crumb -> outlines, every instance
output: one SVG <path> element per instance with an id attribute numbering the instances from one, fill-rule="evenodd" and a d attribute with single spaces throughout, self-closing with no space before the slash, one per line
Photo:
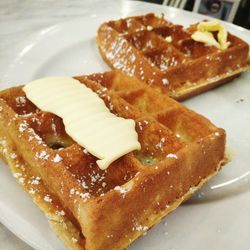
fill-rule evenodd
<path id="1" fill-rule="evenodd" d="M 16 100 L 17 107 L 21 106 L 21 107 L 25 106 L 26 102 L 26 98 L 23 96 L 18 96 L 18 98 L 17 96 L 15 100 Z"/>
<path id="2" fill-rule="evenodd" d="M 64 216 L 65 214 L 66 213 L 62 210 L 60 211 L 56 211 L 56 214 L 59 215 Z"/>
<path id="3" fill-rule="evenodd" d="M 36 191 L 32 188 L 28 191 L 30 194 L 35 194 Z"/>
<path id="4" fill-rule="evenodd" d="M 83 179 L 81 183 L 83 188 L 87 189 L 88 187 L 85 181 Z"/>
<path id="5" fill-rule="evenodd" d="M 83 149 L 83 153 L 87 155 L 89 155 L 88 151 L 85 149 Z"/>
<path id="6" fill-rule="evenodd" d="M 21 132 L 21 133 L 25 131 L 27 129 L 27 125 L 28 126 L 26 122 L 22 123 L 19 125 L 19 132 Z"/>
<path id="7" fill-rule="evenodd" d="M 90 198 L 90 193 L 81 193 L 80 196 L 82 198 L 86 200 L 86 199 Z"/>
<path id="8" fill-rule="evenodd" d="M 51 128 L 54 133 L 56 133 L 56 126 L 53 122 L 51 125 Z"/>
<path id="9" fill-rule="evenodd" d="M 14 178 L 18 178 L 22 176 L 22 173 L 15 173 L 13 174 Z"/>
<path id="10" fill-rule="evenodd" d="M 134 231 L 144 231 L 144 232 L 148 230 L 150 228 L 148 226 L 144 226 L 136 224 L 132 229 Z"/>
<path id="11" fill-rule="evenodd" d="M 70 188 L 70 193 L 72 196 L 75 192 L 75 189 L 73 188 L 71 190 Z"/>
<path id="12" fill-rule="evenodd" d="M 71 239 L 73 243 L 76 243 L 78 240 L 76 238 L 72 237 Z"/>
<path id="13" fill-rule="evenodd" d="M 11 153 L 10 156 L 11 159 L 13 159 L 17 158 L 17 155 L 15 153 Z"/>
<path id="14" fill-rule="evenodd" d="M 112 233 L 111 235 L 107 235 L 107 238 L 113 238 L 113 237 Z"/>
<path id="15" fill-rule="evenodd" d="M 214 136 L 220 136 L 220 133 L 218 132 L 213 133 L 216 135 Z"/>
<path id="16" fill-rule="evenodd" d="M 244 99 L 242 98 L 238 100 L 235 102 L 238 103 L 244 102 Z"/>
<path id="17" fill-rule="evenodd" d="M 159 13 L 161 14 L 156 15 L 157 18 L 164 19 L 164 13 Z"/>

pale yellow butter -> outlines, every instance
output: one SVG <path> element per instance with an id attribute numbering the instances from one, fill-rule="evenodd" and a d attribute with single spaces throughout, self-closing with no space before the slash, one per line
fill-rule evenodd
<path id="1" fill-rule="evenodd" d="M 223 50 L 227 49 L 230 43 L 227 40 L 227 32 L 225 28 L 219 21 L 215 20 L 212 21 L 202 22 L 197 25 L 197 31 L 194 32 L 191 36 L 193 40 L 214 46 L 219 49 Z M 215 32 L 218 31 L 217 36 L 217 41 L 213 36 L 212 32 Z"/>
<path id="2" fill-rule="evenodd" d="M 204 43 L 208 45 L 214 46 L 219 49 L 220 49 L 220 45 L 213 36 L 213 34 L 207 31 L 202 31 L 204 32 L 198 31 L 197 31 L 193 34 L 192 35 L 192 39 L 196 41 Z"/>
<path id="3" fill-rule="evenodd" d="M 142 147 L 138 141 L 138 136 L 135 130 L 135 124 L 134 120 L 118 117 L 111 113 L 101 98 L 89 88 L 82 84 L 78 80 L 68 77 L 49 77 L 32 81 L 22 88 L 26 94 L 27 98 L 31 100 L 41 110 L 53 113 L 62 118 L 64 123 L 66 132 L 80 145 L 84 147 L 90 153 L 100 159 L 96 162 L 101 169 L 105 169 L 114 161 L 120 157 L 134 150 L 138 150 Z"/>
<path id="4" fill-rule="evenodd" d="M 165 37 L 165 40 L 170 43 L 173 41 L 172 36 L 169 36 Z"/>

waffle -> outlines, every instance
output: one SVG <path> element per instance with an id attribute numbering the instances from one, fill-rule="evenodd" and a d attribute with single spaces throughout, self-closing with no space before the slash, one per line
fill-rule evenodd
<path id="1" fill-rule="evenodd" d="M 238 76 L 241 72 L 250 68 L 249 53 L 249 45 L 237 37 L 229 33 L 228 38 L 230 45 L 226 50 L 220 50 L 213 46 L 207 46 L 203 43 L 194 41 L 191 36 L 197 28 L 197 24 L 192 25 L 186 29 L 179 25 L 175 25 L 170 22 L 165 20 L 163 14 L 160 18 L 152 14 L 146 14 L 148 15 L 132 17 L 104 23 L 99 27 L 97 37 L 97 42 L 101 55 L 108 65 L 115 69 L 119 69 L 131 76 L 135 76 L 158 90 L 163 92 L 178 100 L 182 100 L 200 93 L 230 80 Z"/>
<path id="2" fill-rule="evenodd" d="M 53 114 L 41 111 L 26 98 L 21 86 L 8 89 L 0 92 L 0 136 L 1 154 L 10 166 L 14 176 L 26 192 L 30 194 L 33 200 L 47 216 L 49 221 L 53 228 L 69 249 L 101 250 L 105 249 L 114 250 L 125 249 L 137 238 L 158 222 L 167 214 L 176 208 L 196 190 L 217 173 L 224 161 L 225 141 L 225 130 L 216 127 L 210 121 L 185 107 L 166 95 L 162 95 L 135 78 L 116 70 L 104 73 L 75 77 L 82 83 L 97 93 L 103 100 L 112 113 L 125 118 L 135 119 L 139 141 L 142 147 L 140 151 L 134 151 L 125 155 L 114 162 L 104 171 L 99 169 L 96 164 L 96 158 L 89 154 L 66 134 L 62 120 Z"/>

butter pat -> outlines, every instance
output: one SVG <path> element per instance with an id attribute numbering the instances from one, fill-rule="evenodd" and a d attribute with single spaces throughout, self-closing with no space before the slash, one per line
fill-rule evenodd
<path id="1" fill-rule="evenodd" d="M 214 46 L 219 49 L 220 49 L 220 45 L 216 40 L 211 32 L 206 31 L 200 32 L 202 31 L 197 31 L 193 34 L 192 35 L 192 39 L 196 41 L 204 43 L 208 45 Z"/>
<path id="2" fill-rule="evenodd" d="M 104 101 L 94 92 L 89 88 L 82 84 L 77 80 L 69 77 L 49 77 L 33 81 L 24 86 L 23 89 L 28 99 L 36 105 L 40 109 L 44 111 L 53 113 L 62 118 L 67 134 L 80 145 L 84 147 L 87 151 L 98 158 L 97 165 L 104 170 L 114 161 L 124 155 L 134 150 L 138 150 L 142 147 L 138 141 L 138 136 L 135 130 L 135 124 L 134 120 L 118 117 L 111 113 L 105 105 Z"/>
<path id="3" fill-rule="evenodd" d="M 227 32 L 224 26 L 220 24 L 217 20 L 213 20 L 215 21 L 202 22 L 197 25 L 197 31 L 194 32 L 191 36 L 193 40 L 204 43 L 208 45 L 210 45 L 214 46 L 219 49 L 223 50 L 227 49 L 230 43 L 228 42 L 227 41 Z M 217 35 L 217 41 L 214 37 L 212 32 L 218 32 Z"/>

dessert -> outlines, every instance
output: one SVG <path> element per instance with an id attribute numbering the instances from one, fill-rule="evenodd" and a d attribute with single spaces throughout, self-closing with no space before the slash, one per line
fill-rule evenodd
<path id="1" fill-rule="evenodd" d="M 117 250 L 126 248 L 136 239 L 157 223 L 167 214 L 176 208 L 196 190 L 218 172 L 225 160 L 225 131 L 212 124 L 209 120 L 185 107 L 166 95 L 162 95 L 139 80 L 115 70 L 109 72 L 84 76 L 74 77 L 79 81 L 99 95 L 111 112 L 120 117 L 134 120 L 141 148 L 127 154 L 113 162 L 106 170 L 101 170 L 96 163 L 97 159 L 78 144 L 65 132 L 65 128 L 61 118 L 53 114 L 40 110 L 26 97 L 22 86 L 10 88 L 0 92 L 0 152 L 12 171 L 14 176 L 23 188 L 46 215 L 52 227 L 69 249 L 81 249 L 94 250 L 113 249 Z"/>
<path id="2" fill-rule="evenodd" d="M 164 15 L 158 16 L 150 13 L 146 15 L 130 17 L 114 21 L 105 22 L 98 28 L 97 41 L 100 52 L 103 58 L 111 68 L 119 69 L 131 76 L 134 76 L 161 92 L 166 93 L 175 99 L 180 100 L 193 96 L 226 82 L 231 80 L 236 77 L 242 72 L 250 68 L 249 53 L 249 45 L 238 37 L 231 34 L 226 31 L 224 26 L 217 21 L 205 22 L 207 21 L 192 25 L 185 29 L 180 25 L 176 25 L 164 19 Z"/>

